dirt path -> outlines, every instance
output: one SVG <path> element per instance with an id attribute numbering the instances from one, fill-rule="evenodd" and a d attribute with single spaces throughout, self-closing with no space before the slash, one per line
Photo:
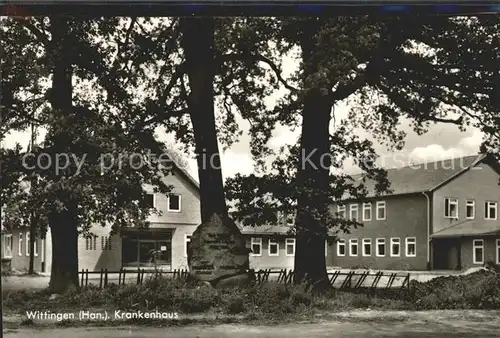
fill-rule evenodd
<path id="1" fill-rule="evenodd" d="M 441 338 L 461 338 L 465 337 L 482 338 L 498 338 L 500 326 L 489 323 L 480 323 L 451 322 L 439 323 L 435 321 L 431 323 L 411 320 L 399 322 L 385 319 L 374 322 L 361 322 L 357 323 L 341 321 L 330 321 L 313 324 L 299 324 L 271 326 L 226 325 L 208 326 L 169 327 L 163 328 L 141 327 L 99 328 L 72 328 L 39 330 L 31 329 L 11 330 L 4 332 L 4 337 L 17 338 L 26 338 L 30 337 L 45 338 L 88 338 L 95 337 L 118 338 L 128 337 L 141 338 L 155 338 L 159 337 L 180 338 L 192 337 L 197 338 L 268 338 L 272 337 L 301 338 L 305 337 L 312 338 L 352 338 L 357 337 L 369 338 L 373 337 L 416 338 L 434 337 Z"/>

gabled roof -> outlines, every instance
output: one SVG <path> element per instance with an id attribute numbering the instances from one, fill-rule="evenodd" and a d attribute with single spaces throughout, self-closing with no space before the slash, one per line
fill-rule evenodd
<path id="1" fill-rule="evenodd" d="M 486 158 L 484 154 L 476 155 L 445 160 L 411 165 L 399 168 L 387 169 L 387 178 L 390 183 L 390 193 L 382 194 L 386 196 L 428 192 L 432 191 L 445 184 L 459 175 L 480 163 Z M 367 197 L 371 197 L 375 196 L 375 181 L 368 179 L 364 183 L 368 191 Z M 351 176 L 358 184 L 362 183 L 363 174 L 360 174 Z"/>
<path id="2" fill-rule="evenodd" d="M 174 164 L 174 166 L 187 180 L 190 184 L 191 183 L 198 191 L 200 187 L 198 181 L 197 181 L 188 173 L 186 169 L 185 169 L 176 162 L 171 157 L 171 160 Z"/>

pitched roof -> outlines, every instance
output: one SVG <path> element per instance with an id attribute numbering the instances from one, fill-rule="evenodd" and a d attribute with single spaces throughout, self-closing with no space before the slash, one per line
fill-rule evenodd
<path id="1" fill-rule="evenodd" d="M 185 169 L 172 159 L 171 159 L 174 164 L 175 168 L 179 170 L 184 177 L 197 189 L 201 188 L 200 187 L 198 181 L 197 181 L 188 173 L 186 169 Z"/>
<path id="2" fill-rule="evenodd" d="M 476 219 L 472 220 L 466 220 L 457 224 L 444 229 L 438 231 L 431 235 L 432 238 L 441 238 L 473 236 L 488 235 L 496 235 L 500 234 L 500 220 L 487 220 Z"/>
<path id="3" fill-rule="evenodd" d="M 416 193 L 431 191 L 439 187 L 463 172 L 476 165 L 487 157 L 483 154 L 431 162 L 411 165 L 399 168 L 387 169 L 387 178 L 390 183 L 389 189 L 392 191 L 382 195 L 396 195 Z M 368 197 L 373 197 L 375 194 L 375 181 L 367 178 L 364 184 L 368 191 Z M 363 174 L 352 175 L 353 180 L 358 183 L 362 183 Z M 346 200 L 350 197 L 345 196 Z"/>

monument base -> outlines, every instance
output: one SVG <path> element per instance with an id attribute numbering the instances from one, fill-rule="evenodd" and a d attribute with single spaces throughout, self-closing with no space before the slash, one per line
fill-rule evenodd
<path id="1" fill-rule="evenodd" d="M 254 274 L 249 271 L 249 256 L 250 250 L 246 246 L 246 240 L 234 222 L 228 217 L 222 217 L 214 213 L 209 221 L 199 225 L 191 237 L 190 247 L 188 255 L 189 265 L 192 277 L 198 280 L 208 282 L 215 287 L 221 287 L 225 285 L 240 286 L 251 284 L 255 279 Z"/>

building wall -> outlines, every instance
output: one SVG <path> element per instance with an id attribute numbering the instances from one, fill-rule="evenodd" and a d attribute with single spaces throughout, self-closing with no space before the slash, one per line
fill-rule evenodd
<path id="1" fill-rule="evenodd" d="M 499 175 L 488 164 L 480 164 L 469 170 L 435 191 L 433 195 L 433 227 L 433 233 L 462 222 L 466 221 L 466 200 L 475 200 L 475 217 L 486 222 L 499 222 L 491 220 L 484 220 L 484 217 L 485 201 L 495 201 L 500 202 L 500 196 Z M 458 198 L 458 219 L 444 218 L 445 204 L 445 198 Z M 500 204 L 496 212 L 500 211 Z"/>
<path id="2" fill-rule="evenodd" d="M 154 193 L 155 205 L 156 208 L 161 211 L 161 214 L 153 214 L 148 218 L 151 228 L 167 228 L 172 229 L 172 269 L 188 268 L 187 259 L 185 254 L 186 240 L 186 235 L 191 235 L 201 222 L 201 218 L 199 196 L 198 190 L 189 182 L 178 171 L 174 171 L 176 175 L 169 175 L 165 177 L 164 182 L 168 185 L 173 185 L 172 193 L 181 195 L 181 212 L 167 211 L 167 205 L 168 201 L 167 196 L 153 191 L 153 186 L 149 185 L 145 185 L 145 190 L 149 193 Z M 86 242 L 85 238 L 79 238 L 79 269 L 100 270 L 100 269 L 119 270 L 122 265 L 122 239 L 119 233 L 111 237 L 111 250 L 101 250 L 101 236 L 108 237 L 111 227 L 94 226 L 91 231 L 98 236 L 96 250 L 86 250 Z"/>
<path id="3" fill-rule="evenodd" d="M 174 231 L 172 237 L 172 269 L 188 269 L 188 266 L 186 250 L 186 235 L 190 235 L 194 232 L 198 225 L 183 225 L 177 227 Z"/>
<path id="4" fill-rule="evenodd" d="M 339 239 L 346 240 L 346 256 L 337 256 L 337 243 L 329 248 L 327 266 L 332 266 L 346 268 L 396 269 L 413 270 L 426 270 L 428 266 L 427 252 L 428 248 L 427 219 L 427 199 L 422 194 L 412 194 L 386 197 L 372 200 L 372 221 L 361 222 L 365 225 L 352 230 L 350 234 L 339 234 Z M 406 257 L 405 237 L 416 237 L 416 257 Z M 400 238 L 400 257 L 390 257 L 390 241 L 391 237 Z M 376 220 L 376 201 L 386 201 L 386 220 Z M 385 238 L 385 257 L 376 257 L 376 238 Z M 362 256 L 362 238 L 371 238 L 371 256 Z M 349 239 L 358 239 L 358 256 L 350 256 Z M 358 203 L 359 216 L 361 221 L 363 210 L 362 204 Z M 356 202 L 346 204 L 347 217 L 349 215 L 350 205 Z M 337 212 L 337 207 L 333 205 L 333 211 Z"/>
<path id="5" fill-rule="evenodd" d="M 174 186 L 173 187 L 172 193 L 181 195 L 181 211 L 179 212 L 167 211 L 167 196 L 159 193 L 155 193 L 155 205 L 157 209 L 162 211 L 162 215 L 152 214 L 148 220 L 152 223 L 166 223 L 182 225 L 182 224 L 199 225 L 201 221 L 200 199 L 198 190 L 184 178 L 181 174 L 174 170 L 175 175 L 169 175 L 164 178 L 165 184 Z M 145 185 L 145 190 L 153 194 L 153 186 L 149 185 Z"/>
<path id="6" fill-rule="evenodd" d="M 250 254 L 249 260 L 251 269 L 259 270 L 262 269 L 288 269 L 292 270 L 294 266 L 294 262 L 295 256 L 286 256 L 286 248 L 285 244 L 286 240 L 284 237 L 278 239 L 279 248 L 278 252 L 278 256 L 269 256 L 269 239 L 272 237 L 269 235 L 246 235 L 247 241 L 247 247 L 251 248 L 251 237 L 262 238 L 262 249 L 261 256 L 257 256 Z"/>
<path id="7" fill-rule="evenodd" d="M 29 234 L 29 230 L 24 228 L 22 229 L 13 229 L 8 233 L 12 234 L 12 249 L 11 268 L 17 270 L 28 271 L 29 267 L 29 260 L 30 258 L 26 247 L 26 243 L 27 234 Z M 37 238 L 36 242 L 37 248 L 36 254 L 34 257 L 34 269 L 37 273 L 42 271 L 42 258 L 43 244 L 41 239 Z M 20 234 L 22 234 L 22 243 L 19 242 Z M 2 258 L 3 256 L 3 246 L 2 248 Z M 21 250 L 19 250 L 20 244 L 21 246 Z"/>
<path id="8" fill-rule="evenodd" d="M 98 271 L 102 269 L 107 269 L 111 271 L 118 271 L 121 267 L 121 259 L 122 255 L 121 236 L 117 234 L 110 236 L 111 227 L 109 226 L 104 227 L 97 225 L 92 228 L 91 233 L 97 237 L 95 242 L 97 247 L 86 248 L 86 239 L 80 236 L 78 240 L 78 260 L 79 270 L 86 269 L 90 271 Z M 102 238 L 110 237 L 111 243 L 111 250 L 102 248 Z"/>
<path id="9" fill-rule="evenodd" d="M 465 238 L 461 239 L 461 261 L 463 269 L 467 269 L 473 267 L 480 267 L 485 264 L 474 264 L 473 259 L 473 240 L 478 239 L 483 239 L 484 253 L 484 263 L 492 263 L 496 265 L 500 265 L 498 263 L 496 249 L 496 240 L 500 238 L 500 237 L 473 237 L 469 238 Z"/>

